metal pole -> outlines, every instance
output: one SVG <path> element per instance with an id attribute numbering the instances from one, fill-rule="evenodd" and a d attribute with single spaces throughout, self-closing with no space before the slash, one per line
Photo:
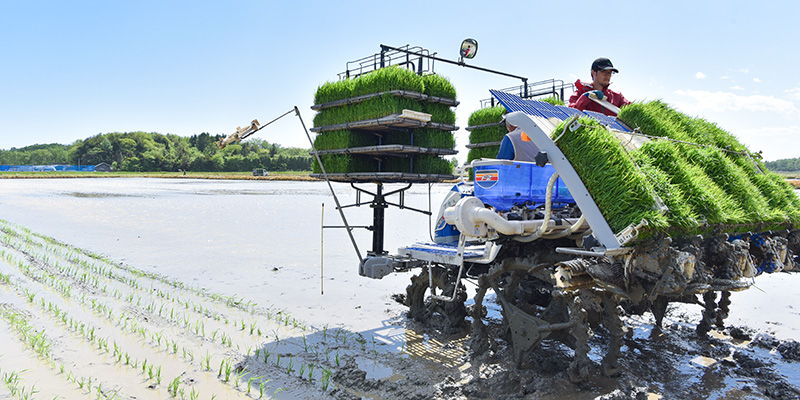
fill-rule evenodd
<path id="1" fill-rule="evenodd" d="M 393 47 L 381 44 L 382 54 L 386 49 L 401 52 L 403 52 L 421 57 L 425 57 L 433 60 L 440 61 L 469 68 L 480 70 L 480 71 L 492 73 L 523 80 L 523 83 L 527 83 L 527 78 L 520 76 L 515 75 L 480 67 L 466 64 L 462 62 L 458 62 L 450 60 L 440 58 L 433 56 Z"/>
<path id="2" fill-rule="evenodd" d="M 373 210 L 373 245 L 372 252 L 376 255 L 380 255 L 385 253 L 383 248 L 384 240 L 384 228 L 385 210 L 388 206 L 382 192 L 382 183 L 377 183 L 377 192 L 372 203 L 370 205 Z"/>
<path id="3" fill-rule="evenodd" d="M 323 255 L 324 249 L 324 203 L 322 203 L 321 222 L 321 231 L 320 254 L 320 283 L 321 295 L 324 295 L 324 272 L 323 265 L 324 259 Z"/>
<path id="4" fill-rule="evenodd" d="M 361 265 L 363 262 L 363 258 L 352 233 L 352 229 L 349 225 L 343 211 L 335 192 L 333 189 L 322 162 L 311 138 L 308 130 L 300 114 L 298 107 L 296 105 L 294 109 L 297 116 L 300 120 L 302 125 L 321 170 L 323 175 L 335 201 L 336 207 L 345 226 L 358 258 Z"/>

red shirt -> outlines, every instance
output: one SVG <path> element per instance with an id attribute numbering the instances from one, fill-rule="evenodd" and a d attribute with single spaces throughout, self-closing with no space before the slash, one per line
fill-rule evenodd
<path id="1" fill-rule="evenodd" d="M 577 90 L 572 94 L 569 100 L 568 106 L 583 111 L 585 110 L 594 111 L 605 115 L 616 116 L 616 114 L 583 95 L 584 93 L 595 90 L 591 84 L 584 84 L 578 79 L 575 84 Z M 605 100 L 618 107 L 621 107 L 630 103 L 621 93 L 606 88 L 603 92 Z"/>

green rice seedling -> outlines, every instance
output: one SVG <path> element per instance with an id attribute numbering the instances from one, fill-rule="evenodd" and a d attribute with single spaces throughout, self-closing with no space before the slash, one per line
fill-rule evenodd
<path id="1" fill-rule="evenodd" d="M 468 153 L 467 160 L 467 164 L 477 159 L 495 159 L 499 151 L 499 145 L 496 146 L 489 146 L 470 149 Z"/>
<path id="2" fill-rule="evenodd" d="M 536 99 L 536 100 L 545 102 L 554 105 L 559 106 L 563 106 L 565 105 L 564 101 L 556 96 L 551 96 L 549 97 L 542 98 Z"/>
<path id="3" fill-rule="evenodd" d="M 321 381 L 321 385 L 323 392 L 327 391 L 328 388 L 331 380 L 331 377 L 332 373 L 330 369 L 324 367 Z"/>
<path id="4" fill-rule="evenodd" d="M 318 127 L 329 126 L 358 121 L 376 119 L 388 116 L 402 113 L 404 109 L 416 111 L 424 112 L 424 105 L 419 100 L 415 99 L 388 94 L 384 94 L 361 102 L 345 106 L 323 109 L 316 114 L 313 120 L 314 127 Z M 440 109 L 435 110 L 445 118 L 447 113 Z M 449 106 L 443 105 L 444 109 L 449 110 Z M 438 122 L 448 123 L 443 121 L 434 121 Z"/>
<path id="5" fill-rule="evenodd" d="M 249 396 L 252 387 L 252 383 L 255 381 L 263 378 L 263 376 L 255 376 L 248 378 L 247 387 L 247 393 Z"/>
<path id="6" fill-rule="evenodd" d="M 264 390 L 266 386 L 267 383 L 271 381 L 271 379 L 268 379 L 265 381 L 264 382 L 263 379 L 259 382 L 259 399 L 263 398 L 264 394 Z"/>
<path id="7" fill-rule="evenodd" d="M 313 378 L 313 374 L 315 367 L 313 364 L 309 364 L 308 367 L 308 381 L 311 382 Z"/>
<path id="8" fill-rule="evenodd" d="M 209 353 L 207 351 L 207 354 L 203 357 L 202 361 L 202 365 L 206 370 L 207 371 L 211 371 L 210 366 L 211 361 L 211 357 Z"/>
<path id="9" fill-rule="evenodd" d="M 579 120 L 581 126 L 574 131 L 564 128 L 566 123 L 559 124 L 555 132 L 564 132 L 557 144 L 561 150 L 571 162 L 576 171 L 581 178 L 614 232 L 620 231 L 630 224 L 638 224 L 642 219 L 646 219 L 652 228 L 665 228 L 666 220 L 655 207 L 657 203 L 651 185 L 641 173 L 622 147 L 614 134 L 599 126 L 598 122 L 585 118 Z"/>
<path id="10" fill-rule="evenodd" d="M 198 391 L 197 393 L 193 387 L 190 393 L 190 400 L 197 400 L 199 397 L 199 393 Z"/>
<path id="11" fill-rule="evenodd" d="M 492 125 L 473 129 L 470 133 L 470 143 L 475 144 L 497 142 L 502 141 L 504 137 L 508 132 L 507 128 L 504 125 L 501 124 L 497 125 Z"/>
<path id="12" fill-rule="evenodd" d="M 426 174 L 437 174 L 448 175 L 452 174 L 452 164 L 447 160 L 434 155 L 420 154 L 411 159 L 402 157 L 391 157 L 386 159 L 384 170 L 386 172 L 400 172 Z"/>
<path id="13" fill-rule="evenodd" d="M 505 108 L 501 106 L 496 106 L 494 107 L 485 108 L 477 110 L 471 114 L 468 120 L 468 126 L 475 126 L 488 124 L 500 122 L 503 116 L 506 112 Z"/>
<path id="14" fill-rule="evenodd" d="M 168 386 L 167 390 L 169 394 L 173 397 L 176 397 L 178 393 L 178 389 L 180 381 L 180 376 L 176 376 L 171 382 Z"/>
<path id="15" fill-rule="evenodd" d="M 274 391 L 273 396 L 273 398 L 277 398 L 277 394 L 282 391 L 284 391 L 287 389 L 283 388 L 278 388 Z"/>
<path id="16" fill-rule="evenodd" d="M 232 371 L 232 369 L 230 361 L 227 361 L 226 365 L 225 366 L 225 377 L 224 381 L 227 382 L 229 382 Z"/>
<path id="17" fill-rule="evenodd" d="M 372 172 L 378 170 L 377 161 L 372 159 L 347 155 L 328 154 L 320 156 L 327 173 L 344 173 L 367 172 Z M 315 158 L 312 167 L 314 173 L 321 173 L 321 170 Z"/>
<path id="18" fill-rule="evenodd" d="M 354 81 L 349 79 L 333 82 L 327 82 L 317 88 L 314 99 L 314 104 L 321 104 L 353 97 L 352 93 Z"/>
<path id="19" fill-rule="evenodd" d="M 397 66 L 378 69 L 363 75 L 354 80 L 351 97 L 374 93 L 384 92 L 394 90 L 404 90 L 421 93 L 425 92 L 423 78 L 413 71 Z"/>
<path id="20" fill-rule="evenodd" d="M 446 124 L 451 125 L 455 124 L 456 118 L 456 114 L 449 105 L 438 103 L 422 103 L 422 112 L 426 113 L 431 115 L 431 122 Z"/>
<path id="21" fill-rule="evenodd" d="M 455 89 L 448 79 L 440 75 L 433 74 L 422 75 L 422 79 L 424 86 L 424 91 L 423 93 L 430 96 L 456 100 L 456 91 Z"/>

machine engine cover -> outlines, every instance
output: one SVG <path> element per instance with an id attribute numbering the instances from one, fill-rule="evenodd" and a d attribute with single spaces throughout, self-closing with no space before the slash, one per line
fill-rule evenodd
<path id="1" fill-rule="evenodd" d="M 367 256 L 359 266 L 359 275 L 375 279 L 380 279 L 390 274 L 394 271 L 394 266 L 400 263 L 391 258 L 379 256 Z"/>

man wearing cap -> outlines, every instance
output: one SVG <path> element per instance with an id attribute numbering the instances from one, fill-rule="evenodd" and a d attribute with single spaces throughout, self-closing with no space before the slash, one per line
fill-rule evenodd
<path id="1" fill-rule="evenodd" d="M 616 113 L 606 108 L 591 99 L 605 100 L 618 108 L 631 103 L 621 93 L 609 89 L 612 74 L 619 72 L 613 65 L 608 58 L 598 58 L 592 63 L 591 70 L 592 81 L 591 84 L 585 84 L 578 80 L 575 82 L 576 90 L 572 95 L 569 100 L 568 106 L 582 111 L 586 110 L 593 111 L 607 115 L 616 116 Z"/>
<path id="2" fill-rule="evenodd" d="M 509 132 L 504 137 L 501 143 L 499 152 L 496 159 L 505 159 L 517 161 L 524 161 L 533 162 L 535 156 L 539 153 L 539 149 L 532 141 L 525 132 L 517 127 L 510 124 L 504 115 L 502 122 L 505 122 L 506 127 Z"/>

